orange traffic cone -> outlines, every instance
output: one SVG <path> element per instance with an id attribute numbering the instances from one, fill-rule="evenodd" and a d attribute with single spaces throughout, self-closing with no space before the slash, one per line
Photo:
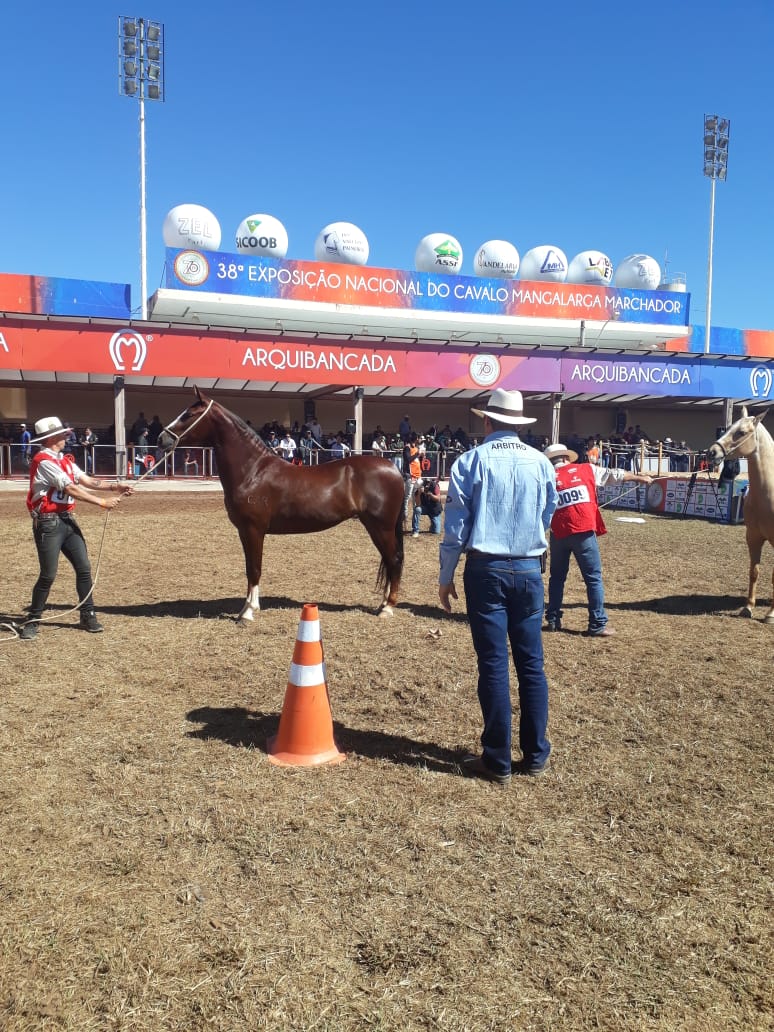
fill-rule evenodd
<path id="1" fill-rule="evenodd" d="M 303 766 L 338 763 L 347 757 L 337 749 L 333 736 L 333 727 L 326 679 L 317 605 L 305 604 L 302 611 L 278 733 L 268 743 L 269 761 L 280 765 Z"/>

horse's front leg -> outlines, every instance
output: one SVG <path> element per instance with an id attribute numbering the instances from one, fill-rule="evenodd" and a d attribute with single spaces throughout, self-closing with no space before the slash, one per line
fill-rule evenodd
<path id="1" fill-rule="evenodd" d="M 259 586 L 262 568 L 262 557 L 264 542 L 264 530 L 253 525 L 246 524 L 239 528 L 239 534 L 245 557 L 245 566 L 247 581 L 247 594 L 245 603 L 237 618 L 237 622 L 243 624 L 254 621 L 254 614 L 260 611 L 260 603 Z"/>
<path id="2" fill-rule="evenodd" d="M 747 600 L 738 615 L 743 617 L 752 618 L 756 601 L 756 587 L 760 569 L 760 562 L 764 540 L 752 537 L 748 531 L 747 540 L 750 560 L 749 573 L 749 583 Z"/>

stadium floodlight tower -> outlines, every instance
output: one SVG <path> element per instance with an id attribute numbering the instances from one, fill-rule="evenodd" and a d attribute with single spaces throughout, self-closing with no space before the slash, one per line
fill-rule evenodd
<path id="1" fill-rule="evenodd" d="M 139 103 L 140 175 L 140 269 L 141 311 L 143 320 L 147 320 L 147 252 L 146 207 L 145 104 L 145 100 L 164 102 L 164 26 L 159 22 L 135 17 L 119 16 L 118 56 L 119 60 L 119 92 L 124 96 L 137 99 Z"/>
<path id="2" fill-rule="evenodd" d="M 716 181 L 725 181 L 727 177 L 728 153 L 730 133 L 730 120 L 714 115 L 704 115 L 704 175 L 711 180 L 710 213 L 705 332 L 704 353 L 708 354 L 710 350 L 712 287 L 715 202 Z"/>

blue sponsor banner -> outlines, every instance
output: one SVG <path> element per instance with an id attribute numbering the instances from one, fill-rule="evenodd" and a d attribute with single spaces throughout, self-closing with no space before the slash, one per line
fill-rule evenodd
<path id="1" fill-rule="evenodd" d="M 555 318 L 604 322 L 613 319 L 623 322 L 678 326 L 689 326 L 689 295 L 664 291 L 641 291 L 602 286 L 454 276 L 338 264 L 279 259 L 224 252 L 167 249 L 164 280 L 166 289 L 186 289 L 224 295 L 357 306 L 527 318 Z"/>
<path id="2" fill-rule="evenodd" d="M 744 400 L 774 400 L 774 362 L 761 361 L 755 365 L 749 361 L 722 360 L 703 357 L 675 356 L 645 359 L 569 356 L 561 359 L 561 390 L 570 393 L 601 394 L 661 395 L 666 397 L 729 398 Z"/>

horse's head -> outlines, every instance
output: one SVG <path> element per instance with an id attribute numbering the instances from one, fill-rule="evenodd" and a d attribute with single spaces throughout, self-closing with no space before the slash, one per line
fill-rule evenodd
<path id="1" fill-rule="evenodd" d="M 742 416 L 706 451 L 709 462 L 716 467 L 722 464 L 726 460 L 733 457 L 750 455 L 757 449 L 757 427 L 765 417 L 766 411 L 756 416 L 748 415 L 747 408 L 742 407 Z"/>
<path id="2" fill-rule="evenodd" d="M 173 450 L 183 437 L 187 445 L 204 445 L 210 443 L 211 432 L 212 428 L 209 414 L 214 401 L 203 396 L 195 386 L 196 400 L 161 431 L 157 443 L 167 452 Z"/>

